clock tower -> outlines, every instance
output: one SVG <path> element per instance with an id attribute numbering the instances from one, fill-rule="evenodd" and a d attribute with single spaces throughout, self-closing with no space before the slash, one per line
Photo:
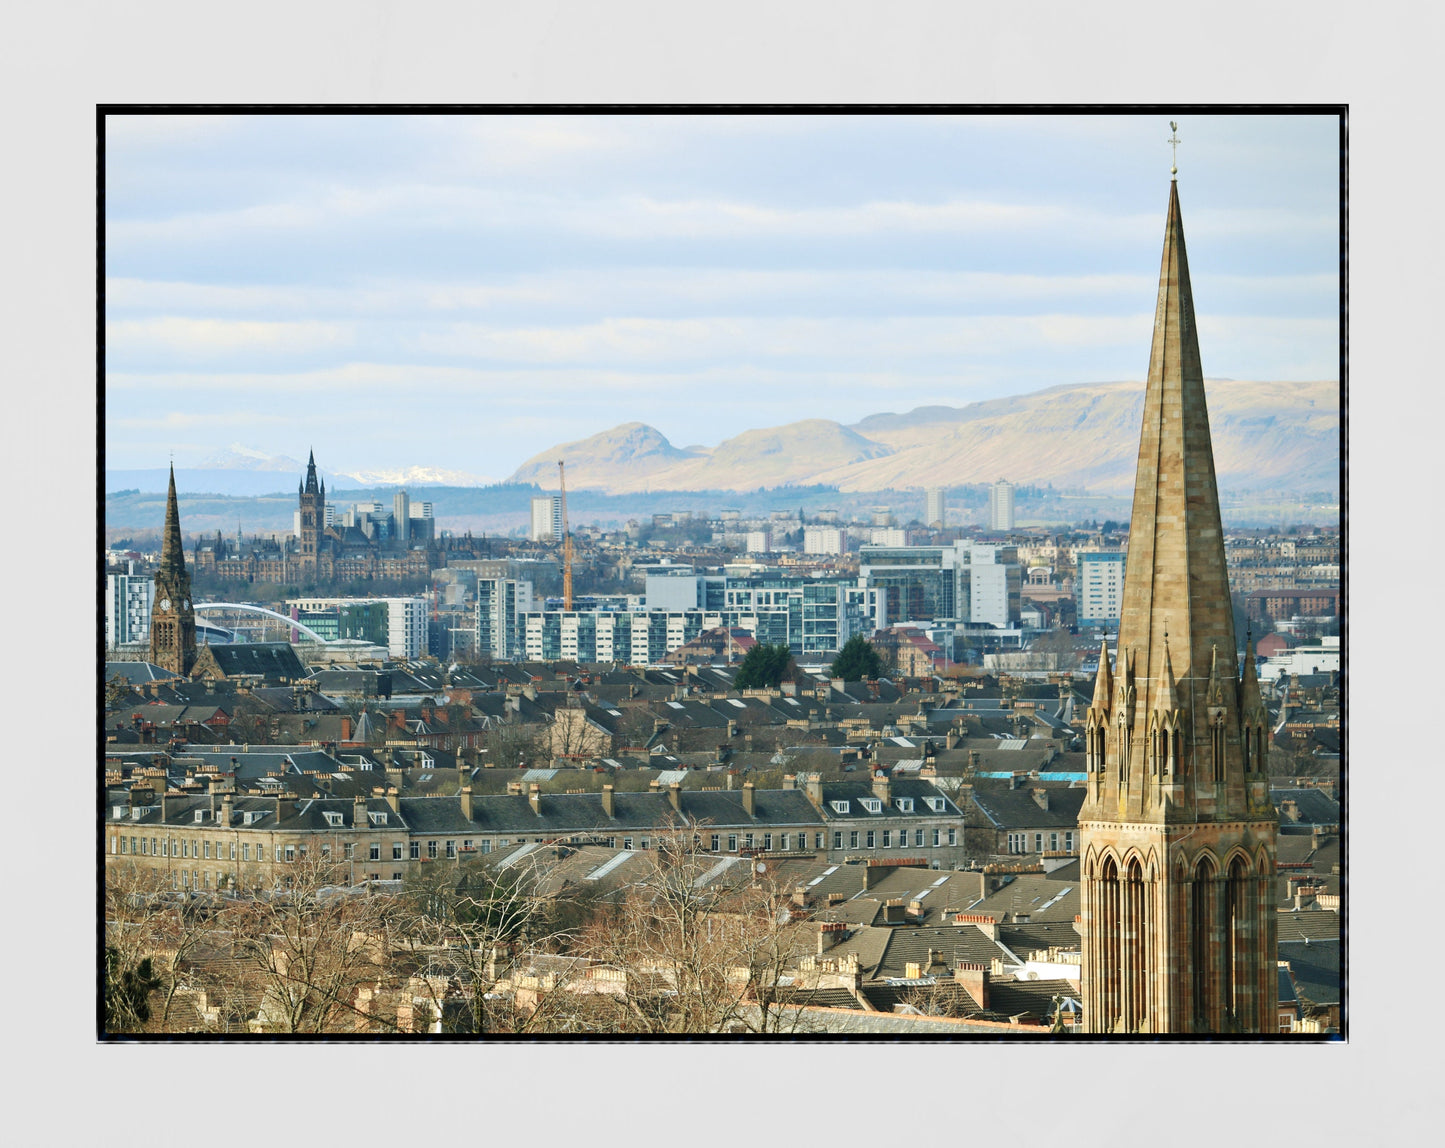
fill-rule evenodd
<path id="1" fill-rule="evenodd" d="M 177 495 L 172 465 L 169 483 L 161 560 L 155 578 L 150 634 L 150 659 L 152 663 L 183 677 L 188 675 L 197 657 L 195 616 L 191 596 L 191 581 L 186 565 L 179 523 Z"/>

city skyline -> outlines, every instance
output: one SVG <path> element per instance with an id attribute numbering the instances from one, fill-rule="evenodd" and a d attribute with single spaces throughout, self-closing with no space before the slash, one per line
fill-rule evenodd
<path id="1" fill-rule="evenodd" d="M 678 445 L 712 445 L 743 430 L 822 415 L 844 423 L 883 410 L 966 403 L 1065 383 L 1142 378 L 1157 254 L 1150 251 L 1168 174 L 1167 116 L 459 117 L 106 117 L 107 466 L 197 466 L 239 444 L 297 458 L 331 430 L 327 454 L 338 468 L 433 466 L 500 480 L 533 453 L 638 418 Z M 1334 379 L 1338 360 L 1338 118 L 1201 116 L 1180 120 L 1179 170 L 1195 234 L 1210 241 L 1195 274 L 1210 378 Z"/>

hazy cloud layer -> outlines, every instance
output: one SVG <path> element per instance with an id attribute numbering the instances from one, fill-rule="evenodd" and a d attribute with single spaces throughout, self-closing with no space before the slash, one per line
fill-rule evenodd
<path id="1" fill-rule="evenodd" d="M 677 444 L 713 444 L 740 431 L 819 415 L 848 422 L 874 412 L 971 401 L 1059 384 L 1143 376 L 1168 184 L 1167 123 L 1155 117 L 335 117 L 109 117 L 106 142 L 107 465 L 192 465 L 234 443 L 301 458 L 313 445 L 329 469 L 431 465 L 502 476 L 543 448 L 634 419 L 653 424 Z M 1338 356 L 1338 130 L 1333 118 L 1205 117 L 1181 122 L 1180 186 L 1207 373 L 1242 378 L 1335 378 Z"/>

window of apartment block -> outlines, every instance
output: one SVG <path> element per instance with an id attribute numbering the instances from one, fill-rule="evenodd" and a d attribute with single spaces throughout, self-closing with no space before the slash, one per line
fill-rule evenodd
<path id="1" fill-rule="evenodd" d="M 454 859 L 456 856 L 456 848 L 454 840 L 449 840 L 445 842 L 445 856 L 449 859 Z"/>
<path id="2" fill-rule="evenodd" d="M 331 858 L 332 848 L 330 843 L 323 843 L 321 846 L 321 855 L 323 859 L 328 860 Z"/>
<path id="3" fill-rule="evenodd" d="M 392 860 L 399 860 L 403 859 L 405 847 L 405 842 L 395 841 L 392 847 Z"/>
<path id="4" fill-rule="evenodd" d="M 641 837 L 639 844 L 641 850 L 648 850 L 650 846 L 650 839 L 646 837 Z"/>
<path id="5" fill-rule="evenodd" d="M 892 831 L 886 829 L 882 831 L 881 846 L 884 848 L 889 848 L 892 844 Z"/>
<path id="6" fill-rule="evenodd" d="M 381 858 L 381 847 L 379 842 L 371 842 L 369 848 L 369 861 L 379 861 Z"/>
<path id="7" fill-rule="evenodd" d="M 936 847 L 940 846 L 941 834 L 939 827 L 932 830 L 932 846 Z"/>
<path id="8" fill-rule="evenodd" d="M 347 860 L 354 860 L 355 848 L 354 843 L 349 843 L 344 846 L 344 858 Z M 259 846 L 258 848 L 258 860 L 259 858 Z"/>
<path id="9" fill-rule="evenodd" d="M 392 881 L 399 881 L 403 880 L 403 873 L 399 871 L 394 871 L 392 875 Z"/>
<path id="10" fill-rule="evenodd" d="M 843 835 L 841 831 L 834 831 L 833 836 L 833 849 L 842 849 L 842 839 Z"/>
<path id="11" fill-rule="evenodd" d="M 158 850 L 159 842 L 157 838 L 151 838 L 151 855 L 158 855 Z"/>
<path id="12" fill-rule="evenodd" d="M 956 828 L 951 827 L 947 830 L 948 846 L 954 846 L 957 844 L 956 835 Z"/>
<path id="13" fill-rule="evenodd" d="M 236 843 L 234 840 L 229 843 L 229 860 L 236 860 Z"/>
<path id="14" fill-rule="evenodd" d="M 1055 852 L 1058 848 L 1058 836 L 1057 832 L 1051 832 L 1049 835 L 1049 849 Z"/>
<path id="15" fill-rule="evenodd" d="M 816 833 L 815 840 L 815 848 L 821 851 L 824 847 L 825 839 L 825 833 L 820 831 Z"/>
<path id="16" fill-rule="evenodd" d="M 183 888 L 189 890 L 190 886 L 190 875 L 188 871 L 182 871 L 181 877 L 182 875 Z"/>
<path id="17" fill-rule="evenodd" d="M 719 851 L 720 845 L 720 834 L 715 833 L 711 835 L 711 841 L 710 848 L 713 853 Z"/>
<path id="18" fill-rule="evenodd" d="M 117 854 L 119 850 L 118 837 L 114 836 L 110 839 L 110 852 L 113 854 Z"/>
<path id="19" fill-rule="evenodd" d="M 870 848 L 875 848 L 875 831 L 870 830 L 866 832 L 866 843 L 865 847 Z"/>
<path id="20" fill-rule="evenodd" d="M 730 834 L 728 837 L 728 852 L 736 852 L 738 848 L 738 839 L 736 834 Z"/>
<path id="21" fill-rule="evenodd" d="M 294 862 L 295 858 L 295 847 L 292 845 L 285 845 L 285 860 L 288 864 Z"/>
<path id="22" fill-rule="evenodd" d="M 849 835 L 849 848 L 857 848 L 859 841 L 859 835 L 857 831 L 851 831 Z"/>
<path id="23" fill-rule="evenodd" d="M 609 848 L 616 848 L 616 836 L 610 836 L 606 838 L 606 846 Z M 504 847 L 507 843 L 505 839 L 500 844 Z"/>
<path id="24" fill-rule="evenodd" d="M 744 847 L 751 850 L 754 846 L 754 835 L 750 832 L 744 835 Z"/>
<path id="25" fill-rule="evenodd" d="M 624 836 L 622 847 L 625 850 L 632 850 L 633 846 L 633 838 L 630 836 Z"/>
<path id="26" fill-rule="evenodd" d="M 473 847 L 473 839 L 464 839 L 463 844 L 463 848 L 470 851 Z"/>
<path id="27" fill-rule="evenodd" d="M 1034 846 L 1035 852 L 1043 852 L 1043 833 L 1035 833 L 1034 838 Z"/>
<path id="28" fill-rule="evenodd" d="M 1067 852 L 1072 852 L 1074 848 L 1074 844 L 1073 839 L 1074 835 L 1072 831 L 1069 831 L 1064 833 L 1064 847 Z"/>
<path id="29" fill-rule="evenodd" d="M 916 828 L 914 834 L 914 843 L 915 847 L 923 847 L 925 840 L 925 831 L 921 828 Z"/>
<path id="30" fill-rule="evenodd" d="M 205 859 L 211 859 L 211 845 L 209 841 L 205 841 L 203 844 L 203 855 Z"/>
<path id="31" fill-rule="evenodd" d="M 772 844 L 773 836 L 771 832 L 763 834 L 763 848 L 766 850 L 772 850 Z"/>
<path id="32" fill-rule="evenodd" d="M 427 855 L 428 859 L 436 859 L 438 855 L 438 842 L 430 839 L 427 843 Z"/>
<path id="33" fill-rule="evenodd" d="M 492 843 L 491 839 L 482 839 L 480 843 L 480 851 L 485 854 L 492 852 Z"/>
<path id="34" fill-rule="evenodd" d="M 409 858 L 412 860 L 420 860 L 420 842 L 413 840 L 409 846 Z"/>

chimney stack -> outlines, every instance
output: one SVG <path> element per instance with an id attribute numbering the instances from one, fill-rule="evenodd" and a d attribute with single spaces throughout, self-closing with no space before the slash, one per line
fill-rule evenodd
<path id="1" fill-rule="evenodd" d="M 228 829 L 232 825 L 233 809 L 233 801 L 231 793 L 228 791 L 223 793 L 221 805 L 221 824 Z"/>
<path id="2" fill-rule="evenodd" d="M 887 769 L 878 769 L 872 773 L 872 788 L 874 796 L 880 800 L 886 808 L 890 805 L 891 791 L 891 778 Z"/>
<path id="3" fill-rule="evenodd" d="M 783 776 L 782 783 L 782 790 L 796 790 L 796 775 L 790 774 Z"/>
<path id="4" fill-rule="evenodd" d="M 354 798 L 353 809 L 353 828 L 360 829 L 368 826 L 369 822 L 366 798 L 364 794 L 359 794 Z"/>
<path id="5" fill-rule="evenodd" d="M 742 787 L 742 803 L 744 812 L 750 817 L 756 816 L 755 809 L 755 785 L 750 781 L 746 781 Z"/>
<path id="6" fill-rule="evenodd" d="M 528 800 L 534 813 L 541 816 L 540 799 L 540 785 L 534 782 L 529 785 Z"/>
<path id="7" fill-rule="evenodd" d="M 961 962 L 955 967 L 954 980 L 963 987 L 976 1002 L 981 1010 L 989 1007 L 988 991 L 989 973 L 987 964 L 974 962 Z"/>
<path id="8" fill-rule="evenodd" d="M 674 811 L 681 812 L 681 785 L 677 782 L 672 782 L 668 787 L 668 795 L 669 801 Z"/>
<path id="9" fill-rule="evenodd" d="M 1049 802 L 1048 789 L 1040 787 L 1032 789 L 1032 796 L 1034 801 L 1042 810 L 1047 811 L 1049 808 Z"/>
<path id="10" fill-rule="evenodd" d="M 294 814 L 296 802 L 296 795 L 288 792 L 281 792 L 276 799 L 277 805 L 276 814 L 278 822 L 290 817 Z"/>
<path id="11" fill-rule="evenodd" d="M 804 786 L 806 795 L 811 803 L 816 807 L 821 808 L 823 801 L 821 773 L 811 773 L 806 776 Z"/>
<path id="12" fill-rule="evenodd" d="M 602 797 L 602 807 L 606 816 L 610 819 L 615 817 L 614 794 L 614 786 L 611 784 L 604 784 L 602 788 L 601 799 Z"/>
<path id="13" fill-rule="evenodd" d="M 474 816 L 473 814 L 472 789 L 470 786 L 463 786 L 460 792 L 462 816 L 468 821 L 472 821 Z"/>
<path id="14" fill-rule="evenodd" d="M 399 789 L 395 786 L 388 786 L 385 795 L 387 803 L 393 812 L 399 814 L 400 810 L 399 801 Z"/>

